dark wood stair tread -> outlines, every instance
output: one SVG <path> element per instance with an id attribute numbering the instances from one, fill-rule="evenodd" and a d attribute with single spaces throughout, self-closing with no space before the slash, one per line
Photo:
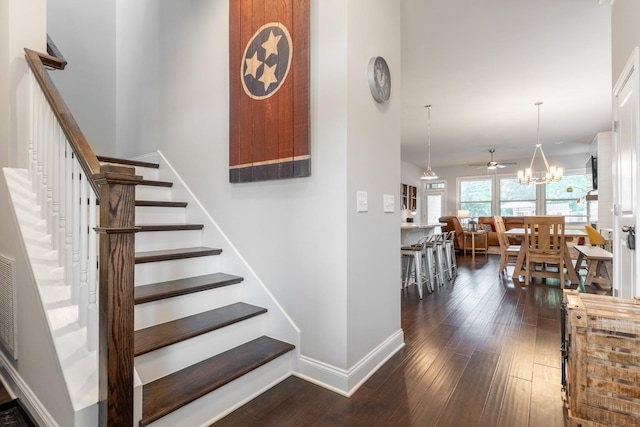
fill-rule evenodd
<path id="1" fill-rule="evenodd" d="M 165 231 L 173 231 L 196 230 L 202 230 L 205 225 L 198 224 L 174 223 L 176 224 L 150 224 L 136 225 L 139 229 L 140 232 Z"/>
<path id="2" fill-rule="evenodd" d="M 110 163 L 126 165 L 135 166 L 158 169 L 160 164 L 153 162 L 148 162 L 133 160 L 112 157 L 106 156 L 97 156 L 98 161 L 104 163 Z"/>
<path id="3" fill-rule="evenodd" d="M 190 258 L 214 255 L 219 255 L 222 251 L 222 249 L 203 247 L 194 247 L 190 248 L 185 248 L 140 252 L 136 252 L 135 257 L 135 262 L 136 264 L 161 261 Z"/>
<path id="4" fill-rule="evenodd" d="M 138 356 L 175 343 L 245 320 L 267 312 L 267 309 L 249 304 L 239 302 L 233 304 L 153 326 L 134 332 L 134 355 Z"/>
<path id="5" fill-rule="evenodd" d="M 220 354 L 190 366 L 182 370 L 161 378 L 143 386 L 143 415 L 139 425 L 145 426 L 179 408 L 261 366 L 294 349 L 293 345 L 271 338 L 263 336 Z"/>
<path id="6" fill-rule="evenodd" d="M 134 287 L 134 294 L 135 304 L 140 304 L 192 293 L 231 285 L 239 283 L 243 281 L 243 277 L 222 273 L 214 273 L 212 274 L 199 276 L 138 286 Z"/>
<path id="7" fill-rule="evenodd" d="M 135 206 L 144 207 L 177 207 L 182 208 L 187 206 L 189 204 L 186 202 L 162 201 L 145 200 L 135 200 Z"/>
<path id="8" fill-rule="evenodd" d="M 160 187 L 172 187 L 174 183 L 166 181 L 150 180 L 146 180 L 144 179 L 140 181 L 138 185 L 142 185 Z"/>

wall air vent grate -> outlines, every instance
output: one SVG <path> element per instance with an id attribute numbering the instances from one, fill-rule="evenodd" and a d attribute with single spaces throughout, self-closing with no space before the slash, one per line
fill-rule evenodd
<path id="1" fill-rule="evenodd" d="M 0 255 L 0 342 L 17 361 L 16 333 L 16 314 L 14 310 L 16 302 L 16 293 L 14 267 L 14 261 L 4 256 Z"/>

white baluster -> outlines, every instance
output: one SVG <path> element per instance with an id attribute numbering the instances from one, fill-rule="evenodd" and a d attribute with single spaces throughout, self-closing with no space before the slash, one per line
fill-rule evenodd
<path id="1" fill-rule="evenodd" d="M 89 213 L 87 208 L 88 192 L 87 194 L 88 184 L 83 171 L 80 175 L 80 236 L 80 290 L 79 313 L 79 322 L 81 326 L 86 326 L 87 322 L 88 302 L 89 298 L 88 283 L 88 274 L 87 270 L 88 266 L 88 241 L 89 237 L 88 228 L 88 217 Z"/>
<path id="2" fill-rule="evenodd" d="M 45 144 L 46 149 L 43 170 L 43 197 L 45 201 L 44 208 L 44 217 L 46 220 L 47 230 L 47 234 L 53 234 L 52 213 L 52 181 L 53 152 L 55 147 L 54 128 L 55 117 L 50 107 L 47 111 L 46 133 Z"/>
<path id="3" fill-rule="evenodd" d="M 36 97 L 35 114 L 36 123 L 35 121 L 34 150 L 34 157 L 33 159 L 34 169 L 32 181 L 32 187 L 33 191 L 36 195 L 37 203 L 42 201 L 38 199 L 40 180 L 41 166 L 40 161 L 42 138 L 42 122 L 43 102 L 44 102 L 42 93 L 38 90 L 38 96 Z"/>
<path id="4" fill-rule="evenodd" d="M 65 201 L 66 199 L 65 164 L 66 140 L 63 133 L 60 128 L 58 137 L 59 143 L 57 157 L 57 182 L 56 189 L 57 187 L 58 211 L 58 223 L 57 236 L 56 238 L 58 246 L 59 264 L 63 266 L 65 265 L 65 244 L 66 222 L 65 209 L 66 205 Z"/>
<path id="5" fill-rule="evenodd" d="M 44 206 L 46 206 L 45 192 L 43 191 L 43 187 L 45 179 L 45 164 L 47 144 L 46 141 L 47 120 L 49 107 L 44 100 L 41 105 L 40 130 L 39 155 L 38 160 L 38 177 L 39 177 L 37 190 L 38 194 L 37 196 L 41 207 L 41 218 L 44 219 Z"/>
<path id="6" fill-rule="evenodd" d="M 53 175 L 52 186 L 53 184 L 52 205 L 52 218 L 53 222 L 52 241 L 54 249 L 58 251 L 60 263 L 62 266 L 62 241 L 63 233 L 61 221 L 61 195 L 64 184 L 61 178 L 63 171 L 64 159 L 60 156 L 64 149 L 65 142 L 63 138 L 63 134 L 60 127 L 56 121 L 56 130 L 54 140 Z"/>
<path id="7" fill-rule="evenodd" d="M 95 230 L 97 222 L 97 209 L 96 196 L 92 188 L 89 192 L 89 201 L 88 212 L 89 216 L 88 263 L 88 287 L 89 293 L 88 297 L 87 342 L 87 349 L 90 351 L 97 349 L 98 339 L 98 315 L 97 294 L 98 278 L 97 240 L 97 234 Z"/>
<path id="8" fill-rule="evenodd" d="M 79 173 L 80 167 L 78 161 L 74 158 L 72 173 L 72 203 L 71 205 L 72 211 L 72 283 L 71 296 L 72 304 L 79 304 L 80 297 L 79 293 L 80 279 L 80 193 L 80 182 Z"/>
<path id="9" fill-rule="evenodd" d="M 66 153 L 64 171 L 65 169 L 65 200 L 65 240 L 65 262 L 64 266 L 65 278 L 65 284 L 69 286 L 73 285 L 72 264 L 73 260 L 72 253 L 72 233 L 73 229 L 72 220 L 72 193 L 73 157 L 71 149 L 69 145 L 66 145 Z"/>
<path id="10" fill-rule="evenodd" d="M 32 176 L 33 168 L 33 163 L 34 137 L 34 128 L 36 123 L 34 109 L 35 104 L 36 88 L 37 83 L 34 76 L 30 68 L 29 71 L 30 80 L 29 91 L 29 103 L 30 101 L 29 108 L 30 123 L 29 130 L 28 153 L 28 171 L 29 175 L 33 180 L 33 174 Z"/>

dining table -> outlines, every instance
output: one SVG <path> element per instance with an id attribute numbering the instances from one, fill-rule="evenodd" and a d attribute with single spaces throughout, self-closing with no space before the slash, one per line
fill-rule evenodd
<path id="1" fill-rule="evenodd" d="M 576 268 L 573 263 L 571 258 L 571 254 L 568 248 L 567 239 L 586 237 L 587 233 L 584 229 L 570 228 L 565 228 L 564 232 L 565 236 L 565 243 L 564 262 L 571 285 L 579 286 L 579 277 Z M 526 270 L 524 267 L 526 248 L 521 244 L 515 267 L 512 275 L 514 283 L 522 283 L 519 278 L 526 275 Z M 525 228 L 513 228 L 505 231 L 505 235 L 523 239 L 525 234 Z"/>

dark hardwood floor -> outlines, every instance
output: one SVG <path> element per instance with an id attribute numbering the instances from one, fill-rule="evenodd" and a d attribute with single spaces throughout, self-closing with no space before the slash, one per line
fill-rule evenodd
<path id="1" fill-rule="evenodd" d="M 214 424 L 215 427 L 234 426 L 368 426 L 464 426 L 547 427 L 566 426 L 561 389 L 560 328 L 560 311 L 562 293 L 558 286 L 540 284 L 527 287 L 514 286 L 511 278 L 497 277 L 499 255 L 459 256 L 459 272 L 454 282 L 419 300 L 415 286 L 402 291 L 402 327 L 404 331 L 406 346 L 391 358 L 348 399 L 318 386 L 292 376 Z"/>
<path id="2" fill-rule="evenodd" d="M 561 379 L 559 311 L 562 297 L 559 287 L 550 285 L 514 286 L 510 278 L 502 278 L 497 275 L 499 257 L 495 255 L 459 256 L 458 275 L 454 282 L 419 300 L 415 286 L 401 291 L 402 309 L 401 325 L 404 331 L 406 346 L 398 352 L 349 398 L 344 397 L 318 386 L 292 376 L 216 423 L 215 427 L 234 426 L 323 426 L 463 426 L 548 427 L 565 426 L 560 383 Z M 0 403 L 11 399 L 0 383 Z"/>

